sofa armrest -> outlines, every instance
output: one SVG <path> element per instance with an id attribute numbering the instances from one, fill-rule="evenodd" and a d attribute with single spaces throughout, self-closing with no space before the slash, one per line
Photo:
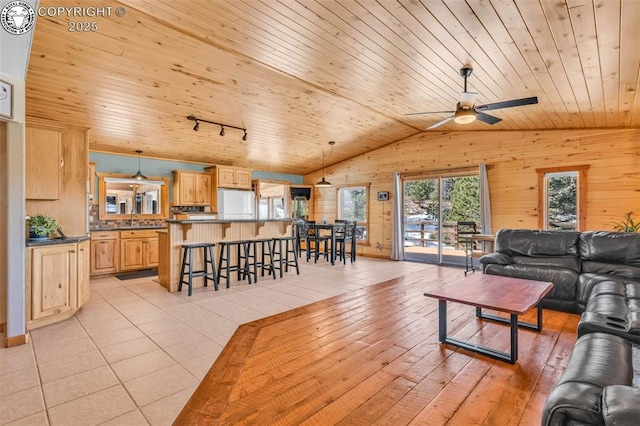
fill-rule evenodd
<path id="1" fill-rule="evenodd" d="M 480 258 L 480 263 L 483 265 L 493 264 L 504 265 L 509 265 L 515 263 L 511 256 L 501 253 L 490 253 L 485 255 Z"/>
<path id="2" fill-rule="evenodd" d="M 621 385 L 612 385 L 604 388 L 602 399 L 602 403 L 603 417 L 606 425 L 613 425 L 617 426 L 624 425 L 636 424 L 640 418 L 640 389 L 629 386 Z"/>

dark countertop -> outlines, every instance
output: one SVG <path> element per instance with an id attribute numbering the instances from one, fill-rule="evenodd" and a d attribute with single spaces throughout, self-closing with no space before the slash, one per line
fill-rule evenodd
<path id="1" fill-rule="evenodd" d="M 166 220 L 167 223 L 178 224 L 184 224 L 207 223 L 215 223 L 219 224 L 230 223 L 252 223 L 275 222 L 286 222 L 290 223 L 294 220 L 290 218 L 284 219 L 225 219 L 218 219 L 196 220 L 180 220 L 170 219 Z"/>
<path id="2" fill-rule="evenodd" d="M 79 236 L 77 237 L 68 237 L 65 239 L 59 238 L 61 237 L 56 238 L 44 239 L 26 239 L 26 247 L 44 246 L 55 245 L 68 244 L 72 244 L 84 241 L 89 240 L 90 236 Z"/>
<path id="3" fill-rule="evenodd" d="M 160 226 L 134 226 L 112 227 L 102 227 L 89 230 L 92 232 L 116 231 L 141 230 L 166 229 L 166 225 L 162 225 Z"/>

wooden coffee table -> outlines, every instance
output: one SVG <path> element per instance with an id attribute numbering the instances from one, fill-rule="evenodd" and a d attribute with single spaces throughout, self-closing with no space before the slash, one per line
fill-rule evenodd
<path id="1" fill-rule="evenodd" d="M 446 285 L 425 293 L 425 296 L 439 299 L 439 341 L 514 364 L 518 357 L 518 327 L 541 331 L 542 327 L 542 310 L 538 305 L 539 301 L 553 288 L 553 283 L 485 274 L 475 274 L 457 283 Z M 510 324 L 511 332 L 511 348 L 509 353 L 449 337 L 447 337 L 447 301 L 476 306 L 476 317 Z M 518 321 L 518 315 L 524 314 L 533 307 L 537 307 L 537 325 Z M 482 313 L 483 308 L 509 313 L 510 319 Z"/>

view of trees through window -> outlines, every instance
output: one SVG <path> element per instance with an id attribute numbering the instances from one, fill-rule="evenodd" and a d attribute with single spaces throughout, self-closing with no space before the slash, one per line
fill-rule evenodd
<path id="1" fill-rule="evenodd" d="M 367 204 L 367 187 L 357 186 L 359 187 L 350 187 L 340 188 L 338 192 L 338 219 L 354 221 L 357 221 L 356 235 L 356 239 L 361 240 L 366 240 Z"/>
<path id="2" fill-rule="evenodd" d="M 552 230 L 576 230 L 577 206 L 577 172 L 569 172 L 556 174 L 550 173 L 545 176 L 546 186 L 546 193 L 547 219 L 546 228 Z"/>
<path id="3" fill-rule="evenodd" d="M 455 233 L 455 226 L 457 221 L 476 222 L 479 226 L 481 221 L 479 187 L 479 177 L 475 175 L 426 179 L 404 182 L 405 194 L 404 202 L 406 222 L 405 227 L 405 246 L 434 247 L 440 247 L 444 249 L 451 249 L 459 247 Z M 442 228 L 442 242 L 439 241 L 439 227 Z M 443 215 L 440 221 L 440 211 Z M 443 206 L 438 206 L 441 201 Z"/>
<path id="4" fill-rule="evenodd" d="M 442 179 L 443 203 L 443 221 L 472 221 L 480 223 L 479 179 L 476 175 L 466 177 L 446 178 Z M 409 215 L 416 215 L 421 214 L 434 219 L 438 217 L 438 179 L 428 179 L 426 180 L 408 181 L 405 185 L 405 212 Z"/>

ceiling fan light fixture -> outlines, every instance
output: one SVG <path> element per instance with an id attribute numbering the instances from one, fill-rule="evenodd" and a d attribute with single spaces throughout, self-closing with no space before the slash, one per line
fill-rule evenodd
<path id="1" fill-rule="evenodd" d="M 474 109 L 470 108 L 471 109 L 459 109 L 455 112 L 455 116 L 454 121 L 458 124 L 467 124 L 471 123 L 476 120 L 476 113 Z"/>

